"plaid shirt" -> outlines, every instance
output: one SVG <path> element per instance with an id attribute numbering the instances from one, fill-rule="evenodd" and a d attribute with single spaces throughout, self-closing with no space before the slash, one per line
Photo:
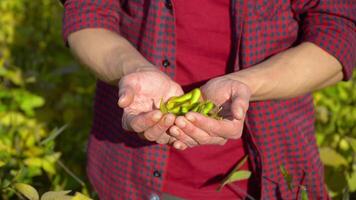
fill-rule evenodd
<path id="1" fill-rule="evenodd" d="M 235 71 L 250 67 L 278 53 L 305 41 L 313 42 L 337 58 L 342 63 L 345 80 L 349 78 L 356 61 L 356 4 L 354 0 L 231 0 L 231 8 L 233 39 L 233 51 L 236 59 L 233 67 Z M 314 113 L 312 96 L 308 94 L 292 99 L 251 102 L 247 115 L 244 138 L 248 146 L 248 153 L 252 162 L 253 173 L 259 178 L 260 183 L 261 199 L 301 199 L 299 185 L 305 185 L 310 199 L 329 199 L 323 177 L 323 166 L 320 160 L 314 133 Z M 162 188 L 169 147 L 143 141 L 134 134 L 126 133 L 121 126 L 122 110 L 117 107 L 118 89 L 98 80 L 96 93 L 94 122 L 88 146 L 88 175 L 90 180 L 101 199 L 158 199 Z M 65 4 L 64 25 L 64 39 L 73 31 L 91 27 L 104 28 L 118 33 L 127 39 L 151 62 L 174 79 L 175 75 L 176 57 L 174 6 L 169 0 L 67 0 Z M 293 190 L 289 190 L 280 170 L 280 165 L 284 165 L 288 172 L 293 175 Z"/>

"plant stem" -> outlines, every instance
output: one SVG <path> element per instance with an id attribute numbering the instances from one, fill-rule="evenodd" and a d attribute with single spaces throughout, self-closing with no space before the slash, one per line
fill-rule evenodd
<path id="1" fill-rule="evenodd" d="M 233 185 L 229 183 L 229 184 L 226 185 L 235 192 L 239 194 L 245 195 L 244 196 L 248 199 L 253 200 L 257 200 L 255 198 L 250 195 L 246 192 L 242 190 L 242 189 L 235 185 Z"/>
<path id="2" fill-rule="evenodd" d="M 64 163 L 59 160 L 57 160 L 58 165 L 62 168 L 63 168 L 63 170 L 76 180 L 83 188 L 85 185 L 85 183 L 77 176 L 67 167 L 64 165 Z"/>

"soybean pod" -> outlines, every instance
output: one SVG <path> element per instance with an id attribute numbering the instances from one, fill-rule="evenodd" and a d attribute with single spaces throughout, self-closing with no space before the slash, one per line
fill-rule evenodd
<path id="1" fill-rule="evenodd" d="M 199 88 L 197 88 L 193 90 L 189 93 L 192 93 L 192 96 L 190 100 L 190 104 L 194 104 L 194 103 L 198 102 L 201 96 L 201 92 Z"/>
<path id="2" fill-rule="evenodd" d="M 207 101 L 204 105 L 204 107 L 202 111 L 201 112 L 206 115 L 214 108 L 214 104 L 210 101 Z"/>
<path id="3" fill-rule="evenodd" d="M 160 111 L 163 113 L 167 113 L 168 111 L 168 110 L 165 103 L 164 104 L 163 99 L 161 99 L 160 104 Z"/>
<path id="4" fill-rule="evenodd" d="M 167 105 L 168 107 L 168 104 L 177 103 L 182 103 L 191 99 L 192 95 L 192 93 L 189 93 L 185 94 L 181 96 L 172 97 L 172 98 L 168 100 Z"/>
<path id="5" fill-rule="evenodd" d="M 200 103 L 198 102 L 194 104 L 193 105 L 190 111 L 195 112 L 200 112 L 198 111 L 200 107 L 203 103 Z"/>
<path id="6" fill-rule="evenodd" d="M 175 107 L 171 109 L 168 109 L 168 112 L 173 114 L 178 115 L 180 114 L 180 107 L 178 106 L 179 107 Z"/>

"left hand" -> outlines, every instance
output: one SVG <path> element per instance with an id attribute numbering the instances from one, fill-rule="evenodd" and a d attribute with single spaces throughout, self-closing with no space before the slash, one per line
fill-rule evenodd
<path id="1" fill-rule="evenodd" d="M 219 114 L 224 119 L 218 120 L 199 114 L 201 113 L 190 112 L 183 116 L 177 117 L 175 121 L 175 125 L 170 128 L 170 135 L 178 139 L 173 144 L 176 149 L 184 149 L 188 146 L 189 147 L 208 144 L 215 144 L 222 145 L 226 143 L 227 139 L 237 139 L 241 137 L 246 113 L 248 108 L 251 92 L 248 86 L 241 82 L 233 79 L 228 75 L 220 77 L 211 80 L 201 87 L 203 98 L 211 101 L 217 105 L 223 107 Z"/>

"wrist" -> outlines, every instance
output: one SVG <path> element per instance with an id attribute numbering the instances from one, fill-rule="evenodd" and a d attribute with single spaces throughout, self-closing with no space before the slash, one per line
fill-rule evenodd
<path id="1" fill-rule="evenodd" d="M 261 100 L 261 96 L 263 96 L 266 91 L 264 91 L 263 85 L 266 85 L 266 76 L 260 76 L 261 70 L 260 72 L 259 67 L 255 67 L 246 69 L 236 72 L 232 73 L 228 75 L 230 79 L 241 82 L 242 83 L 247 86 L 250 91 L 251 96 L 249 100 L 254 101 Z"/>

